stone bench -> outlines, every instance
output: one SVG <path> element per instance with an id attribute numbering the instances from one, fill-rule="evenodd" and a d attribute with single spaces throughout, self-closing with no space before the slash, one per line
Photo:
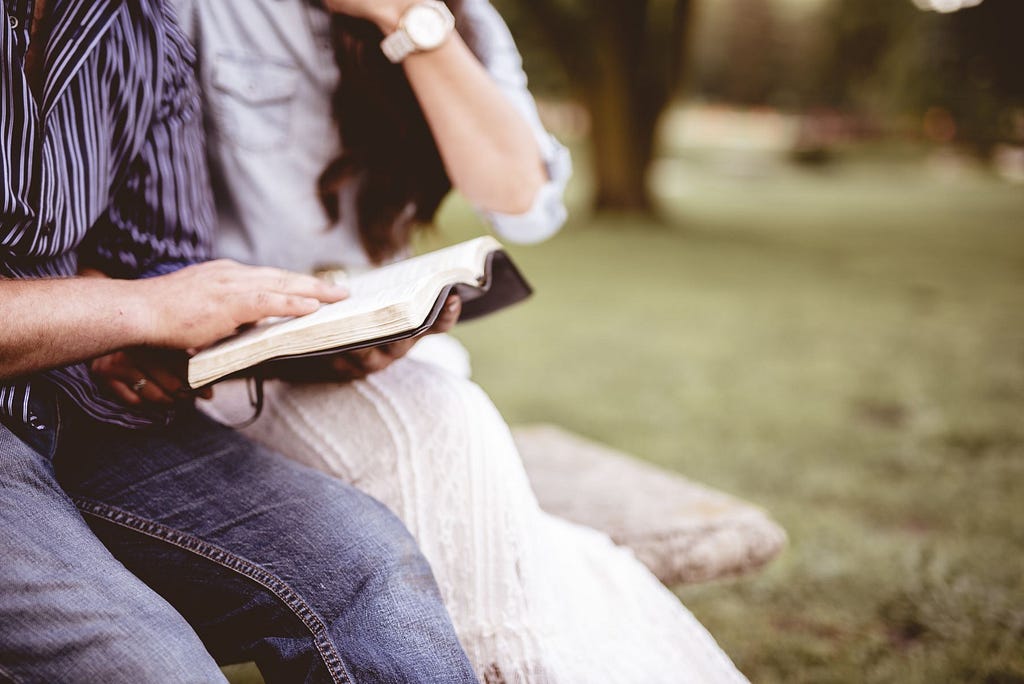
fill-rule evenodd
<path id="1" fill-rule="evenodd" d="M 786 533 L 759 508 L 549 424 L 518 427 L 512 431 L 542 509 L 551 514 L 603 531 L 619 544 L 628 547 L 664 584 L 671 585 L 720 579 L 757 570 L 778 555 L 786 543 Z"/>

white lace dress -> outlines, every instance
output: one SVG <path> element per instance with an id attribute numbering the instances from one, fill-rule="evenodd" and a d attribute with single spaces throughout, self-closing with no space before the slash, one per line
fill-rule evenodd
<path id="1" fill-rule="evenodd" d="M 425 339 L 414 354 L 365 379 L 344 385 L 292 385 L 280 382 L 268 383 L 264 414 L 246 434 L 297 460 L 340 477 L 385 503 L 406 523 L 431 564 L 458 633 L 474 667 L 485 684 L 643 684 L 746 681 L 705 630 L 666 588 L 625 549 L 614 545 L 604 534 L 543 513 L 532 493 L 508 427 L 485 393 L 463 375 L 457 343 L 447 337 Z M 245 416 L 249 406 L 244 386 L 238 382 L 219 386 L 210 413 L 229 421 Z"/>
<path id="2" fill-rule="evenodd" d="M 342 478 L 385 503 L 405 521 L 431 563 L 458 633 L 482 681 L 488 684 L 642 684 L 745 681 L 699 623 L 632 555 L 599 533 L 547 515 L 539 509 L 506 424 L 484 392 L 470 381 L 466 352 L 450 337 L 434 336 L 418 344 L 411 355 L 369 378 L 348 384 L 294 385 L 268 382 L 264 414 L 246 433 L 285 455 Z M 330 45 L 328 17 L 307 0 L 177 0 L 184 29 L 195 39 L 219 218 L 218 249 L 224 256 L 303 271 L 324 262 L 357 268 L 368 263 L 351 220 L 352 193 L 341 195 L 342 225 L 330 227 L 316 193 L 316 178 L 341 149 L 329 104 L 338 79 Z M 566 213 L 560 198 L 571 169 L 566 151 L 541 126 L 514 43 L 500 17 L 486 0 L 463 0 L 487 53 L 486 66 L 498 85 L 532 126 L 550 178 L 529 213 L 515 217 L 482 212 L 501 237 L 518 242 L 538 241 L 556 231 Z M 207 411 L 231 424 L 246 418 L 248 401 L 242 384 L 220 385 Z"/>

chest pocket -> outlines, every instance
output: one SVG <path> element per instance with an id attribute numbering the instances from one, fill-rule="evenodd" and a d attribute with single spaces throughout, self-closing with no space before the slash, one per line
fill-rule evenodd
<path id="1" fill-rule="evenodd" d="M 224 137 L 235 145 L 256 152 L 265 152 L 279 149 L 286 145 L 291 131 L 293 106 L 299 83 L 299 72 L 295 67 L 255 56 L 247 57 L 220 54 L 215 61 L 212 77 L 215 113 L 218 125 Z"/>

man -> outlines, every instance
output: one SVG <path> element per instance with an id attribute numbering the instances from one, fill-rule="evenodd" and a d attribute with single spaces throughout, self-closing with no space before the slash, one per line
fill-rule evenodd
<path id="1" fill-rule="evenodd" d="M 299 315 L 345 294 L 305 276 L 219 261 L 204 263 L 212 217 L 189 48 L 161 0 L 0 0 L 0 341 L 0 682 L 222 682 L 217 662 L 256 660 L 268 682 L 470 682 L 476 680 L 456 640 L 428 568 L 403 527 L 378 503 L 337 482 L 279 458 L 204 418 L 183 401 L 175 413 L 126 408 L 100 394 L 81 361 L 127 347 L 194 349 L 268 315 Z M 93 268 L 121 279 L 73 278 L 84 268 Z M 169 377 L 160 385 L 182 387 Z"/>

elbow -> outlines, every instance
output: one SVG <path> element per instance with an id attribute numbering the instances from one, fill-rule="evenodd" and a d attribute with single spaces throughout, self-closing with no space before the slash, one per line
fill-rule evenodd
<path id="1" fill-rule="evenodd" d="M 522 189 L 517 189 L 513 192 L 508 194 L 505 202 L 493 209 L 493 211 L 509 215 L 523 215 L 529 213 L 535 203 L 541 187 L 530 187 Z"/>
<path id="2" fill-rule="evenodd" d="M 539 196 L 547 181 L 542 168 L 534 168 L 530 165 L 522 170 L 506 175 L 500 192 L 495 195 L 491 202 L 483 203 L 489 211 L 510 215 L 520 215 L 527 214 L 535 205 Z"/>
<path id="3" fill-rule="evenodd" d="M 554 236 L 565 224 L 568 214 L 564 199 L 565 190 L 572 173 L 571 159 L 565 147 L 557 145 L 540 166 L 535 159 L 516 167 L 520 172 L 506 174 L 507 195 L 501 205 L 493 202 L 474 202 L 500 238 L 513 243 L 525 245 L 540 243 Z"/>
<path id="4" fill-rule="evenodd" d="M 567 212 L 559 191 L 549 185 L 545 185 L 540 191 L 533 204 L 527 212 L 516 214 L 504 214 L 493 212 L 487 214 L 490 223 L 495 232 L 504 240 L 521 245 L 529 245 L 541 243 L 553 237 L 566 222 Z"/>

